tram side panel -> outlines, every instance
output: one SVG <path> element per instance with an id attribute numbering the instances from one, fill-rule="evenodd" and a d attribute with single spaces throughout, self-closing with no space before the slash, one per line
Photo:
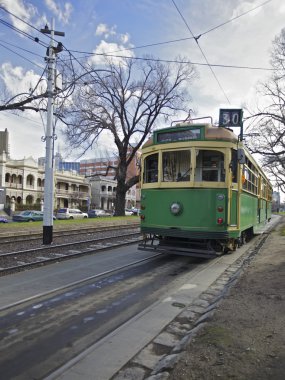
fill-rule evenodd
<path id="1" fill-rule="evenodd" d="M 259 231 L 259 228 L 263 226 L 271 217 L 271 203 L 263 199 L 258 199 L 258 197 L 254 195 L 250 194 L 246 192 L 242 192 L 240 196 L 241 197 L 240 218 L 240 230 L 243 231 L 252 228 L 254 233 Z"/>
<path id="2" fill-rule="evenodd" d="M 240 227 L 241 231 L 243 231 L 252 227 L 258 224 L 258 201 L 257 197 L 251 194 L 244 192 L 242 192 L 240 198 L 241 196 L 241 199 L 240 204 L 241 202 L 240 211 Z"/>

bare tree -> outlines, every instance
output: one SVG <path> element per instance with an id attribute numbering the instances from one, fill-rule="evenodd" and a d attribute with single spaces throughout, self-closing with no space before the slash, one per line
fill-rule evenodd
<path id="1" fill-rule="evenodd" d="M 189 91 L 191 83 L 196 74 L 191 64 L 163 64 L 157 61 L 149 59 L 138 61 L 131 59 L 121 59 L 119 64 L 111 60 L 107 61 L 105 66 L 111 73 L 107 74 L 94 69 L 77 89 L 74 94 L 71 105 L 66 110 L 63 120 L 66 125 L 65 133 L 72 147 L 79 148 L 84 152 L 92 148 L 106 130 L 110 133 L 114 142 L 114 152 L 119 160 L 115 168 L 117 187 L 115 210 L 115 215 L 124 215 L 124 211 L 126 192 L 140 180 L 138 174 L 128 179 L 127 174 L 129 166 L 144 142 L 161 118 L 165 120 L 178 113 L 189 109 Z"/>
<path id="2" fill-rule="evenodd" d="M 285 29 L 283 29 L 278 37 L 276 37 L 273 43 L 272 54 L 272 58 L 271 62 L 274 69 L 272 77 L 266 82 L 261 85 L 260 92 L 262 96 L 262 100 L 267 105 L 252 112 L 250 117 L 253 121 L 248 133 L 255 136 L 247 143 L 252 153 L 260 154 L 262 157 L 263 168 L 267 171 L 281 191 L 285 193 Z"/>

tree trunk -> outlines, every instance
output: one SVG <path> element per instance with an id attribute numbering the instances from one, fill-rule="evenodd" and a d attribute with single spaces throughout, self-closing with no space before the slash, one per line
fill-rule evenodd
<path id="1" fill-rule="evenodd" d="M 126 191 L 123 190 L 124 186 L 124 182 L 120 189 L 119 182 L 118 180 L 117 192 L 116 194 L 115 205 L 115 212 L 114 216 L 124 216 L 125 214 L 125 207 Z"/>

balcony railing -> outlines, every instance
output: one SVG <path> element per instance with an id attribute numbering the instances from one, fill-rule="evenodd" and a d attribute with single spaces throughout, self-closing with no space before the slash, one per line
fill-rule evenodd
<path id="1" fill-rule="evenodd" d="M 64 196 L 76 198 L 77 197 L 81 198 L 85 198 L 89 196 L 89 192 L 82 192 L 59 189 L 56 189 L 55 192 L 56 195 L 60 196 Z"/>
<path id="2" fill-rule="evenodd" d="M 63 196 L 75 198 L 85 198 L 89 197 L 89 193 L 88 189 L 85 191 L 71 190 L 59 189 L 55 189 L 55 194 L 60 195 L 58 196 Z M 7 190 L 11 189 L 15 189 L 23 191 L 26 190 L 33 190 L 39 192 L 44 192 L 44 186 L 40 186 L 30 185 L 23 186 L 23 184 L 5 182 L 5 186 Z"/>

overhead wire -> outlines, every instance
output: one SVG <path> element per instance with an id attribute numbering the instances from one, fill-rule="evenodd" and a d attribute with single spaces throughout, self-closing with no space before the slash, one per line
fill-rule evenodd
<path id="1" fill-rule="evenodd" d="M 159 62 L 174 63 L 182 63 L 189 64 L 189 60 L 185 62 L 176 60 L 168 60 L 151 58 L 141 57 L 114 55 L 113 53 L 140 48 L 153 46 L 170 43 L 188 40 L 193 39 L 197 42 L 198 38 L 210 32 L 247 14 L 274 0 L 268 0 L 245 12 L 202 33 L 197 37 L 193 35 L 190 37 L 162 42 L 140 46 L 138 47 L 117 50 L 110 53 L 101 53 L 87 52 L 68 49 L 63 45 L 64 49 L 68 52 L 70 56 L 69 61 L 75 60 L 86 72 L 89 72 L 79 60 L 86 58 L 91 55 L 97 55 L 121 58 L 140 60 L 151 60 Z M 272 71 L 272 68 L 253 67 L 247 66 L 230 65 L 220 64 L 213 64 L 206 61 L 208 63 L 190 62 L 191 64 L 199 66 L 203 66 L 240 69 L 259 70 Z M 16 18 L 35 30 L 41 34 L 41 31 L 26 21 L 4 8 L 0 6 L 0 8 L 12 16 Z M 72 53 L 88 54 L 88 56 L 80 57 L 75 57 Z M 35 38 L 27 33 L 25 33 L 30 39 L 35 40 Z M 11 24 L 7 23 L 10 28 L 15 29 Z M 22 32 L 20 29 L 16 28 L 16 31 L 20 33 Z M 64 60 L 60 59 L 63 64 L 64 64 Z M 46 47 L 49 45 L 45 44 L 44 46 Z M 58 43 L 56 39 L 53 40 Z M 198 43 L 199 49 L 200 47 Z"/>
<path id="2" fill-rule="evenodd" d="M 20 50 L 24 51 L 28 53 L 39 57 L 43 59 L 45 58 L 41 55 L 31 51 L 27 49 L 25 49 L 19 46 L 8 42 L 0 39 L 0 41 L 1 43 L 6 44 L 10 46 L 12 46 Z"/>
<path id="3" fill-rule="evenodd" d="M 88 53 L 89 55 L 81 57 L 77 57 L 76 59 L 85 59 L 93 55 L 103 56 L 117 58 L 123 58 L 137 60 L 151 61 L 158 62 L 173 63 L 184 64 L 188 64 L 190 63 L 194 65 L 201 66 L 210 66 L 208 65 L 215 67 L 227 68 L 244 69 L 255 70 L 274 71 L 274 69 L 272 68 L 245 66 L 231 65 L 221 64 L 205 63 L 195 62 L 188 60 L 184 61 L 176 59 L 177 60 L 163 59 L 147 57 L 139 57 L 120 55 L 113 54 L 107 53 Z"/>
<path id="4" fill-rule="evenodd" d="M 4 10 L 5 12 L 14 17 L 20 21 L 24 23 L 38 32 L 44 34 L 45 37 L 47 37 L 44 33 L 40 32 L 42 31 L 40 30 L 21 18 L 8 10 L 2 6 L 0 6 L 0 9 Z M 68 50 L 62 43 L 63 48 L 68 52 L 70 56 L 72 56 L 75 61 L 87 72 L 85 73 L 89 73 L 89 72 L 80 61 L 79 63 L 78 59 L 70 52 L 72 51 Z M 33 37 L 27 33 L 20 30 L 21 29 L 16 28 L 12 25 L 6 22 L 5 21 L 6 26 L 8 26 L 13 29 L 17 31 L 22 32 L 31 39 L 35 40 L 34 37 Z M 49 35 L 49 40 L 52 40 L 58 43 L 58 41 L 50 36 Z M 50 44 L 45 44 L 45 47 L 48 47 L 49 45 Z M 40 40 L 39 40 L 35 42 L 40 42 Z"/>
<path id="5" fill-rule="evenodd" d="M 177 63 L 184 63 L 209 67 L 213 75 L 229 104 L 231 104 L 223 88 L 212 67 L 243 69 L 256 70 L 272 70 L 274 69 L 267 68 L 243 66 L 216 64 L 210 64 L 198 41 L 201 37 L 255 10 L 272 1 L 273 0 L 268 0 L 259 5 L 216 26 L 196 36 L 192 32 L 189 26 L 174 0 L 172 0 L 173 3 L 190 33 L 191 33 L 191 37 L 184 38 L 144 45 L 126 49 L 117 50 L 112 52 L 113 53 L 127 50 L 131 50 L 160 45 L 172 43 L 194 39 L 206 62 L 207 63 L 190 62 L 188 61 L 168 60 L 149 58 L 119 56 L 119 55 L 99 53 L 86 53 L 91 55 L 100 55 L 114 57 L 142 60 L 150 60 L 162 62 Z M 7 22 L 0 19 L 0 23 L 8 27 L 47 48 L 49 45 L 43 42 L 20 29 L 15 27 Z M 73 50 L 70 50 L 63 46 L 64 48 L 75 61 L 84 69 L 87 74 L 91 72 L 78 60 L 82 58 L 75 57 L 72 53 L 85 53 Z M 35 27 L 6 9 L 2 5 L 0 8 L 12 16 L 16 18 L 35 30 L 40 33 L 42 32 Z M 0 43 L 0 46 L 5 48 L 36 66 L 40 67 L 41 69 L 43 68 L 32 61 Z M 32 54 L 38 55 L 25 49 L 21 49 Z M 33 91 L 35 91 L 40 81 L 39 81 Z M 63 65 L 65 61 L 61 59 Z M 41 77 L 42 78 L 44 71 Z M 51 36 L 49 36 L 50 40 Z"/>
<path id="6" fill-rule="evenodd" d="M 198 39 L 202 36 L 227 24 L 255 10 L 272 1 L 273 0 L 268 0 L 249 10 L 202 33 L 195 37 L 185 19 L 176 4 L 174 0 L 172 0 L 173 3 L 185 24 L 187 28 L 191 34 L 191 37 L 152 44 L 145 45 L 140 47 L 134 47 L 133 49 L 139 48 L 159 45 L 167 43 L 171 43 L 185 40 L 194 39 L 198 46 L 206 62 L 207 63 L 201 63 L 188 61 L 168 60 L 150 58 L 119 56 L 119 55 L 100 53 L 86 53 L 92 55 L 97 55 L 131 59 L 142 60 L 150 60 L 160 62 L 193 64 L 194 65 L 205 66 L 209 67 L 213 75 L 229 104 L 231 104 L 223 88 L 212 67 L 231 68 L 239 69 L 260 70 L 272 70 L 274 69 L 267 68 L 243 66 L 232 65 L 216 64 L 210 64 L 205 54 L 199 44 Z M 40 40 L 4 21 L 5 20 L 0 20 L 3 24 L 11 28 L 17 32 L 22 34 L 31 39 L 41 44 L 47 48 L 48 44 L 43 44 Z M 76 61 L 83 69 L 88 75 L 90 72 L 78 59 L 82 59 L 74 56 L 71 52 L 80 52 L 67 49 L 63 44 L 64 49 L 68 52 L 71 58 L 69 59 L 72 63 L 72 59 Z M 29 23 L 6 9 L 1 5 L 0 8 L 12 16 L 16 18 L 35 30 L 41 34 L 41 31 Z M 32 63 L 36 65 L 35 63 L 22 56 L 10 49 L 4 46 L 0 42 L 0 45 L 27 60 Z M 64 60 L 60 59 L 63 64 L 64 64 Z M 123 51 L 122 50 L 118 50 L 113 52 Z M 125 49 L 126 50 L 130 50 L 133 48 Z M 54 41 L 59 42 L 55 38 Z"/>
<path id="7" fill-rule="evenodd" d="M 9 28 L 13 30 L 21 35 L 22 35 L 35 42 L 36 42 L 44 47 L 48 47 L 48 44 L 47 44 L 42 41 L 41 41 L 30 34 L 21 29 L 18 28 L 13 25 L 2 19 L 0 19 L 0 23 Z M 0 9 L 4 9 L 2 8 L 0 7 Z"/>
<path id="8" fill-rule="evenodd" d="M 200 37 L 229 23 L 257 9 L 274 0 L 268 0 L 253 8 L 234 17 L 212 28 L 211 28 L 195 37 L 192 33 L 191 37 L 184 38 L 155 43 L 151 44 L 143 45 L 135 47 L 131 47 L 124 49 L 115 50 L 111 52 L 107 53 L 99 53 L 89 52 L 74 50 L 69 50 L 70 52 L 84 54 L 88 55 L 81 57 L 76 58 L 78 59 L 84 59 L 90 56 L 97 55 L 113 57 L 122 58 L 142 60 L 153 60 L 158 62 L 179 63 L 189 63 L 189 62 L 183 62 L 175 60 L 168 60 L 149 58 L 135 57 L 116 55 L 114 53 L 133 50 L 148 47 L 177 42 L 194 39 L 195 39 L 196 43 Z M 195 62 L 191 62 L 191 64 L 195 65 L 228 68 L 244 69 L 255 70 L 260 70 L 271 71 L 275 69 L 271 68 L 254 67 L 246 66 L 231 65 L 219 64 L 213 64 L 206 61 L 206 64 L 202 63 Z"/>
<path id="9" fill-rule="evenodd" d="M 274 70 L 273 68 L 257 67 L 248 66 L 228 65 L 223 64 L 203 63 L 190 61 L 185 61 L 165 59 L 144 57 L 138 57 L 118 55 L 111 53 L 95 53 L 87 52 L 72 50 L 68 49 L 67 47 L 63 45 L 64 48 L 71 58 L 67 59 L 70 61 L 74 60 L 87 72 L 89 72 L 79 60 L 80 59 L 84 59 L 90 56 L 94 55 L 110 57 L 117 58 L 122 58 L 138 60 L 153 61 L 158 62 L 173 63 L 192 64 L 198 66 L 209 66 L 227 68 L 243 69 L 254 70 L 261 70 L 270 71 Z M 3 45 L 1 42 L 5 43 L 27 52 L 35 55 L 39 57 L 44 58 L 44 57 L 29 50 L 20 47 L 2 40 L 0 40 L 0 45 L 10 51 L 31 63 L 37 66 L 42 69 L 43 67 L 38 65 L 34 62 L 25 57 L 9 48 Z M 89 55 L 81 57 L 75 57 L 73 53 L 75 52 L 81 53 Z M 65 60 L 60 57 L 60 61 L 65 65 Z"/>
<path id="10" fill-rule="evenodd" d="M 5 110 L 1 111 L 1 114 L 4 113 L 8 114 L 10 116 L 12 115 L 20 118 L 28 120 L 28 121 L 38 125 L 38 126 L 42 126 L 42 123 L 39 122 L 31 119 L 32 118 L 29 118 L 17 113 L 11 113 L 10 111 L 6 111 Z"/>
<path id="11" fill-rule="evenodd" d="M 179 14 L 187 28 L 191 34 L 195 39 L 197 45 L 204 58 L 214 77 L 217 83 L 225 97 L 228 103 L 231 104 L 229 99 L 224 90 L 222 86 L 213 69 L 209 63 L 207 58 L 204 52 L 199 44 L 198 40 L 200 37 L 201 36 L 195 37 L 194 35 L 188 24 L 177 5 L 176 6 L 175 0 L 171 0 Z"/>
<path id="12" fill-rule="evenodd" d="M 199 38 L 233 21 L 259 8 L 272 1 L 274 0 L 268 0 L 264 2 L 253 8 L 234 17 L 203 32 L 199 34 L 195 37 L 194 36 L 177 39 L 159 42 L 148 44 L 121 49 L 115 50 L 110 52 L 110 54 L 127 51 L 139 49 L 149 47 L 168 44 L 179 42 L 181 42 L 194 39 L 199 37 Z M 89 54 L 93 54 L 93 53 L 75 50 L 69 50 L 74 53 Z"/>
<path id="13" fill-rule="evenodd" d="M 244 16 L 245 15 L 252 12 L 253 11 L 259 8 L 272 1 L 274 0 L 268 0 L 264 2 L 251 9 L 240 14 L 234 17 L 229 20 L 222 23 L 214 27 L 213 27 L 206 31 L 200 34 L 199 37 L 207 34 L 229 23 L 239 18 Z"/>
<path id="14" fill-rule="evenodd" d="M 38 67 L 41 69 L 43 69 L 43 67 L 34 62 L 29 59 L 18 53 L 6 46 L 1 43 L 0 42 L 0 46 L 1 46 L 7 50 L 11 52 L 25 60 Z"/>
<path id="15" fill-rule="evenodd" d="M 15 14 L 9 11 L 3 6 L 0 5 L 0 9 L 4 11 L 15 18 L 22 22 L 31 28 L 35 30 L 40 33 L 42 32 L 37 28 L 26 21 Z M 19 33 L 27 35 L 29 38 L 34 39 L 34 37 L 28 34 L 28 33 L 21 30 L 19 30 Z M 37 42 L 41 44 L 44 44 L 45 47 L 48 47 L 48 44 L 46 44 L 42 41 L 39 40 L 35 42 Z M 18 29 L 16 27 L 12 25 L 7 22 L 6 23 L 11 27 L 16 30 Z M 44 33 L 43 35 L 46 37 Z"/>
<path id="16" fill-rule="evenodd" d="M 94 55 L 99 55 L 115 57 L 142 60 L 150 60 L 160 62 L 193 64 L 195 65 L 208 66 L 212 72 L 219 86 L 227 100 L 230 104 L 230 102 L 218 79 L 211 66 L 215 67 L 232 68 L 246 69 L 257 70 L 270 70 L 270 69 L 251 67 L 242 66 L 226 65 L 210 64 L 207 59 L 198 42 L 198 39 L 204 34 L 208 33 L 213 30 L 226 24 L 243 15 L 248 13 L 253 10 L 253 9 L 242 14 L 205 32 L 201 34 L 197 37 L 195 37 L 186 21 L 178 8 L 174 0 L 172 1 L 183 20 L 186 25 L 192 36 L 181 40 L 195 39 L 196 42 L 207 64 L 194 62 L 173 60 L 166 60 L 150 58 L 132 57 L 120 56 L 112 54 L 94 53 L 87 53 Z M 3 21 L 3 24 L 33 40 L 33 41 L 40 42 L 29 34 L 19 29 L 8 23 Z M 74 51 L 67 49 L 63 44 L 63 47 L 69 54 L 72 59 L 76 61 L 83 69 L 86 73 L 90 74 L 90 70 L 89 70 L 79 61 L 80 60 L 71 53 Z M 2 7 L 0 8 L 7 12 L 7 13 L 16 18 L 35 30 L 41 33 L 41 31 L 29 23 Z M 268 0 L 260 5 L 254 8 L 255 9 L 273 0 Z M 170 42 L 175 42 L 180 40 L 173 40 Z M 163 43 L 158 43 L 154 45 L 162 44 Z M 20 55 L 22 58 L 26 59 L 26 58 Z M 61 58 L 62 63 L 64 64 L 64 62 Z M 27 59 L 31 63 L 36 64 L 30 61 Z M 48 46 L 46 43 L 44 46 Z M 1 45 L 6 48 L 8 47 Z M 39 85 L 37 83 L 36 87 Z M 55 40 L 55 38 L 54 41 L 59 42 Z M 70 61 L 72 61 L 70 57 Z"/>

